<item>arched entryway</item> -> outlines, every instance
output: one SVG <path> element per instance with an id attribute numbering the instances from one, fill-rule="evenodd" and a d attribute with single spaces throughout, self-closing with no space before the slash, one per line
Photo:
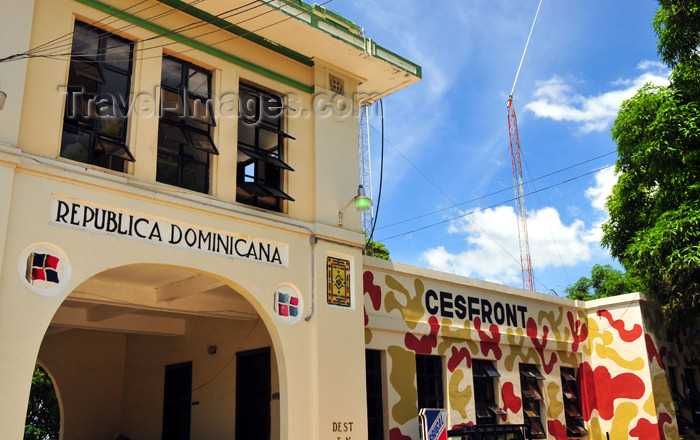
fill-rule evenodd
<path id="1" fill-rule="evenodd" d="M 272 339 L 260 314 L 246 298 L 242 288 L 212 275 L 174 266 L 137 264 L 107 270 L 80 284 L 65 300 L 55 314 L 42 342 L 38 358 L 41 363 L 51 369 L 54 380 L 61 389 L 61 402 L 64 413 L 61 434 L 62 439 L 78 440 L 112 439 L 119 435 L 135 440 L 153 439 L 176 440 L 211 438 L 234 438 L 279 439 L 279 377 Z"/>

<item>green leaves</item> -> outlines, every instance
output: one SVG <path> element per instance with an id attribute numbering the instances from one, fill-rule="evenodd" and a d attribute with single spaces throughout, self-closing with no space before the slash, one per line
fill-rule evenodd
<path id="1" fill-rule="evenodd" d="M 670 67 L 674 67 L 678 64 L 691 58 L 700 44 L 700 0 L 659 0 L 661 7 L 657 12 L 653 21 L 654 29 L 659 37 L 658 46 L 658 52 L 661 57 Z"/>
<path id="2" fill-rule="evenodd" d="M 564 290 L 568 298 L 582 300 L 590 300 L 619 295 L 627 293 L 636 292 L 640 290 L 641 285 L 638 279 L 632 276 L 627 275 L 609 265 L 594 265 L 591 271 L 591 278 L 582 277 L 575 283 Z"/>
<path id="3" fill-rule="evenodd" d="M 58 440 L 60 428 L 60 410 L 55 388 L 49 376 L 42 367 L 36 364 L 33 376 L 25 425 L 24 440 Z"/>
<path id="4" fill-rule="evenodd" d="M 644 86 L 636 95 L 621 106 L 611 134 L 618 147 L 618 159 L 616 163 L 619 179 L 607 204 L 611 219 L 603 225 L 603 243 L 628 271 L 639 277 L 643 291 L 661 302 L 665 317 L 677 324 L 694 321 L 699 314 L 700 256 L 697 251 L 700 240 L 700 59 L 697 52 L 700 41 L 700 0 L 660 0 L 661 6 L 653 23 L 659 36 L 659 52 L 665 62 L 674 68 L 668 87 Z"/>

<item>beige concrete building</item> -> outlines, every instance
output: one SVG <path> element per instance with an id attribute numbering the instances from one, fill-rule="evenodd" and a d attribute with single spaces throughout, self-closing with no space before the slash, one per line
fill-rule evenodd
<path id="1" fill-rule="evenodd" d="M 692 438 L 697 415 L 698 345 L 694 329 L 664 329 L 655 306 L 639 294 L 583 303 L 365 257 L 359 214 L 349 207 L 359 183 L 357 111 L 362 102 L 391 94 L 420 80 L 421 68 L 364 36 L 357 25 L 319 6 L 296 1 L 64 0 L 21 0 L 3 5 L 0 29 L 0 83 L 7 96 L 0 117 L 0 439 L 22 439 L 33 370 L 37 362 L 52 378 L 61 408 L 60 439 L 112 439 L 119 433 L 134 440 L 153 439 L 373 439 L 419 439 L 419 408 L 445 408 L 445 425 L 526 425 L 534 438 Z"/>
<path id="2" fill-rule="evenodd" d="M 175 0 L 25 0 L 3 4 L 0 34 L 2 57 L 30 52 L 0 63 L 0 83 L 8 96 L 0 117 L 0 414 L 0 439 L 21 439 L 34 362 L 38 361 L 52 377 L 60 399 L 62 439 L 111 439 L 119 432 L 133 439 L 332 438 L 334 422 L 352 423 L 351 438 L 366 438 L 363 308 L 361 286 L 363 236 L 358 212 L 346 210 L 342 227 L 338 226 L 339 211 L 357 194 L 359 178 L 356 117 L 359 101 L 385 96 L 420 80 L 420 67 L 361 35 L 359 27 L 323 8 L 298 2 L 210 0 L 188 4 Z M 348 287 L 333 306 L 326 303 L 327 261 L 338 258 Z"/>

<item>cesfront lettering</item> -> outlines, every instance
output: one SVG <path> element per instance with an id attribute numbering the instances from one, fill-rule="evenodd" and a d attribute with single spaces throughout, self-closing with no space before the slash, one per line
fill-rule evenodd
<path id="1" fill-rule="evenodd" d="M 431 289 L 426 292 L 425 297 L 425 307 L 429 314 L 450 318 L 467 319 L 471 322 L 477 315 L 484 323 L 522 327 L 526 327 L 526 319 L 525 314 L 527 311 L 527 306 L 497 302 L 492 302 L 483 298 L 467 297 L 449 292 L 441 291 L 438 293 Z"/>

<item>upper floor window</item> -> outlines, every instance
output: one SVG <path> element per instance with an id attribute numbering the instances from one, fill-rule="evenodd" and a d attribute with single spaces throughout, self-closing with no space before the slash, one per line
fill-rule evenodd
<path id="1" fill-rule="evenodd" d="M 108 32 L 76 21 L 73 36 L 60 156 L 69 159 L 123 172 L 125 167 L 125 161 L 135 161 L 126 143 L 127 123 L 132 66 L 133 43 Z"/>
<path id="2" fill-rule="evenodd" d="M 588 437 L 588 432 L 584 426 L 584 422 L 581 410 L 581 403 L 579 399 L 579 391 L 576 382 L 575 373 L 573 368 L 561 367 L 561 374 L 563 397 L 567 435 L 570 437 Z"/>
<path id="3" fill-rule="evenodd" d="M 539 439 L 547 437 L 541 419 L 541 406 L 540 404 L 543 400 L 540 384 L 545 378 L 541 374 L 535 365 L 525 364 L 520 364 L 521 393 L 523 398 L 524 423 L 529 426 L 532 439 Z M 575 409 L 573 405 L 569 404 L 565 409 L 568 416 L 575 413 Z"/>
<path id="4" fill-rule="evenodd" d="M 501 377 L 491 361 L 485 360 L 473 360 L 472 364 L 477 425 L 486 424 L 497 424 L 499 416 L 508 414 L 496 405 L 496 399 L 494 378 Z"/>
<path id="5" fill-rule="evenodd" d="M 275 211 L 282 211 L 282 200 L 295 200 L 283 191 L 283 174 L 285 170 L 294 171 L 284 160 L 284 150 L 285 138 L 295 139 L 283 131 L 283 118 L 285 106 L 281 96 L 246 85 L 241 85 L 239 90 L 240 110 L 238 132 L 237 201 L 243 203 Z"/>
<path id="6" fill-rule="evenodd" d="M 167 56 L 163 58 L 161 81 L 161 110 L 159 123 L 158 140 L 157 181 L 204 193 L 209 193 L 210 155 L 219 154 L 214 142 L 211 133 L 215 123 L 211 98 L 211 72 L 185 61 Z"/>
<path id="7" fill-rule="evenodd" d="M 418 409 L 427 408 L 431 409 L 444 408 L 444 404 L 442 358 L 439 356 L 417 354 L 416 359 L 417 393 L 418 401 Z"/>

